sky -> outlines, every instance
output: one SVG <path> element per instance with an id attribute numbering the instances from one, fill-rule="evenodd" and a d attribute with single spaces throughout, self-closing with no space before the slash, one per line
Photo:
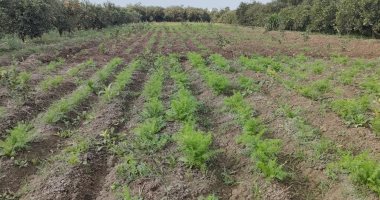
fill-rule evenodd
<path id="1" fill-rule="evenodd" d="M 241 1 L 242 2 L 250 2 L 250 0 L 109 0 L 109 1 L 121 6 L 124 6 L 129 4 L 133 4 L 140 3 L 143 5 L 151 6 L 149 5 L 166 7 L 168 6 L 179 5 L 196 7 L 212 9 L 210 8 L 224 8 L 228 6 L 232 9 L 233 9 L 237 8 Z M 97 3 L 102 3 L 108 1 L 106 0 L 90 0 L 90 2 Z M 270 0 L 257 0 L 257 1 L 265 3 L 270 2 Z"/>

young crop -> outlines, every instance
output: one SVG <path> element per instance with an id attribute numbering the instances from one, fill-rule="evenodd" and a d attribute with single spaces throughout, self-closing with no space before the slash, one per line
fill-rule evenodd
<path id="1" fill-rule="evenodd" d="M 140 124 L 138 126 L 133 132 L 135 133 L 137 140 L 137 144 L 139 149 L 153 150 L 159 149 L 165 145 L 167 143 L 168 139 L 167 137 L 158 135 L 157 133 L 159 133 L 165 125 L 165 123 L 162 117 L 158 117 L 154 118 L 150 118 L 145 120 Z"/>
<path id="2" fill-rule="evenodd" d="M 50 72 L 55 70 L 59 67 L 63 65 L 65 61 L 63 58 L 59 58 L 55 61 L 53 61 L 48 64 L 45 68 L 46 71 Z"/>
<path id="3" fill-rule="evenodd" d="M 198 69 L 198 70 L 205 80 L 207 84 L 207 85 L 211 87 L 213 91 L 219 94 L 226 92 L 230 89 L 230 85 L 229 79 L 213 71 L 212 71 L 206 67 L 205 62 L 201 55 L 200 55 L 196 53 L 189 53 L 188 56 L 190 61 L 194 67 Z"/>
<path id="4" fill-rule="evenodd" d="M 94 83 L 101 84 L 110 76 L 117 66 L 121 64 L 122 60 L 118 58 L 114 59 L 102 69 L 95 74 L 90 80 L 81 86 L 68 96 L 54 103 L 50 106 L 46 112 L 43 117 L 43 121 L 50 123 L 55 123 L 59 121 L 65 117 L 68 112 L 72 111 L 84 101 L 88 98 L 91 93 L 96 92 L 93 90 L 97 90 L 97 87 L 94 86 Z"/>
<path id="5" fill-rule="evenodd" d="M 362 185 L 365 185 L 370 189 L 379 195 L 380 195 L 380 164 L 371 158 L 368 154 L 369 153 L 364 153 L 356 156 L 348 155 L 343 156 L 342 160 L 340 161 L 340 165 L 342 169 L 347 171 L 355 182 Z"/>
<path id="6" fill-rule="evenodd" d="M 238 83 L 240 88 L 240 90 L 245 91 L 243 92 L 249 94 L 259 90 L 260 88 L 260 86 L 253 81 L 253 80 L 248 77 L 244 76 L 240 76 L 238 79 Z"/>
<path id="7" fill-rule="evenodd" d="M 64 78 L 63 76 L 58 75 L 53 77 L 48 77 L 39 84 L 39 88 L 44 91 L 48 91 L 57 88 L 63 82 Z"/>
<path id="8" fill-rule="evenodd" d="M 213 158 L 216 155 L 217 151 L 211 149 L 210 147 L 212 143 L 212 135 L 209 133 L 205 133 L 200 131 L 196 131 L 192 123 L 186 123 L 182 129 L 175 138 L 183 155 L 181 161 L 185 162 L 189 167 L 197 167 L 204 171 L 207 167 L 207 162 Z"/>
<path id="9" fill-rule="evenodd" d="M 83 138 L 79 138 L 73 145 L 68 147 L 65 149 L 64 150 L 64 158 L 68 164 L 72 165 L 76 165 L 80 164 L 80 156 L 84 153 L 88 151 L 90 147 L 90 141 L 87 139 Z"/>
<path id="10" fill-rule="evenodd" d="M 143 95 L 146 99 L 155 98 L 160 98 L 161 96 L 163 84 L 164 72 L 162 67 L 158 69 L 158 70 L 154 72 L 152 76 L 147 82 L 145 85 L 143 93 Z"/>
<path id="11" fill-rule="evenodd" d="M 93 67 L 93 69 L 96 65 L 95 62 L 91 59 L 87 61 L 72 68 L 67 71 L 67 75 L 72 77 L 77 75 L 80 71 L 84 69 Z"/>
<path id="12" fill-rule="evenodd" d="M 370 94 L 380 95 L 380 79 L 377 77 L 369 77 L 371 78 L 367 78 L 364 82 L 363 81 L 360 85 L 364 90 Z"/>
<path id="13" fill-rule="evenodd" d="M 144 108 L 142 112 L 142 115 L 144 119 L 152 118 L 156 117 L 163 116 L 164 112 L 164 106 L 160 99 L 156 98 L 152 98 L 147 102 L 144 104 Z"/>
<path id="14" fill-rule="evenodd" d="M 327 80 L 319 80 L 307 86 L 301 87 L 300 92 L 303 96 L 316 100 L 320 99 L 322 95 L 330 91 L 331 89 L 331 83 Z"/>
<path id="15" fill-rule="evenodd" d="M 12 67 L 12 68 L 4 70 L 2 69 L 0 72 L 0 83 L 6 87 L 7 87 L 12 97 L 17 98 L 21 98 L 21 100 L 24 100 L 27 96 L 27 92 L 30 86 L 29 85 L 29 81 L 31 77 L 31 74 L 25 71 L 21 72 L 17 71 L 16 69 Z"/>
<path id="16" fill-rule="evenodd" d="M 117 174 L 128 182 L 128 183 L 133 181 L 140 177 L 148 176 L 151 172 L 151 171 L 148 166 L 144 163 L 143 162 L 139 162 L 132 154 L 126 156 L 122 159 L 122 163 L 117 166 L 116 171 Z"/>
<path id="17" fill-rule="evenodd" d="M 199 104 L 194 96 L 187 90 L 183 88 L 181 88 L 177 93 L 174 98 L 171 102 L 170 110 L 168 110 L 167 114 L 170 120 L 171 119 L 185 121 L 187 121 L 194 120 L 195 116 L 194 115 L 197 111 Z"/>
<path id="18" fill-rule="evenodd" d="M 273 70 L 277 72 L 283 69 L 282 64 L 281 64 L 278 62 L 269 57 L 264 57 L 260 56 L 252 58 L 244 57 L 246 56 L 241 56 L 239 59 L 241 64 L 246 68 L 257 72 L 264 72 L 269 69 Z"/>
<path id="19" fill-rule="evenodd" d="M 348 124 L 352 124 L 358 126 L 360 126 L 368 122 L 368 117 L 366 113 L 369 109 L 370 105 L 370 101 L 368 96 L 364 96 L 358 99 L 346 99 L 336 100 L 331 103 L 332 110 L 335 112 L 345 120 Z"/>
<path id="20" fill-rule="evenodd" d="M 32 127 L 31 125 L 23 123 L 19 123 L 18 125 L 11 130 L 7 131 L 9 132 L 9 134 L 4 141 L 0 141 L 0 155 L 10 156 L 14 156 L 15 155 L 17 151 L 25 149 L 27 145 L 31 140 L 33 138 Z"/>
<path id="21" fill-rule="evenodd" d="M 102 94 L 102 99 L 107 102 L 111 101 L 114 97 L 119 95 L 120 93 L 130 81 L 134 71 L 140 66 L 140 62 L 138 60 L 136 61 L 135 61 L 128 67 L 123 71 L 116 76 L 116 80 L 111 84 L 107 87 L 105 89 L 103 93 Z"/>
<path id="22" fill-rule="evenodd" d="M 230 64 L 228 62 L 222 55 L 218 54 L 212 54 L 209 58 L 213 64 L 217 66 L 219 68 L 223 70 L 227 70 L 226 71 L 230 70 Z"/>
<path id="23" fill-rule="evenodd" d="M 380 135 L 380 116 L 376 116 L 372 121 L 371 124 L 372 122 L 372 128 L 374 131 L 376 135 Z"/>
<path id="24" fill-rule="evenodd" d="M 240 124 L 244 124 L 244 122 L 248 120 L 252 117 L 253 113 L 253 111 L 250 107 L 244 100 L 244 98 L 242 94 L 240 93 L 235 93 L 233 96 L 225 98 L 224 103 L 224 104 L 228 110 L 234 113 L 238 118 Z"/>

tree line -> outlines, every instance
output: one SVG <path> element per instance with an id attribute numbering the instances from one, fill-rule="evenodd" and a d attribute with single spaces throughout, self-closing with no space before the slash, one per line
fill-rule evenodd
<path id="1" fill-rule="evenodd" d="M 209 10 L 204 9 L 178 6 L 165 8 L 153 6 L 131 5 L 125 7 L 121 7 L 109 2 L 102 4 L 93 4 L 88 1 L 72 0 L 0 0 L 0 38 L 6 34 L 16 35 L 21 39 L 41 37 L 45 33 L 52 30 L 57 30 L 61 35 L 66 32 L 70 33 L 77 30 L 100 29 L 110 26 L 119 25 L 136 22 L 160 22 L 164 21 L 177 22 L 187 21 L 194 22 L 210 22 L 211 18 Z"/>
<path id="2" fill-rule="evenodd" d="M 380 38 L 380 0 L 275 0 L 270 3 L 264 4 L 258 2 L 246 3 L 241 3 L 235 12 L 238 24 L 252 26 L 260 26 L 265 27 L 269 30 L 287 30 L 302 31 L 319 32 L 331 34 L 346 34 L 363 35 L 363 36 Z"/>

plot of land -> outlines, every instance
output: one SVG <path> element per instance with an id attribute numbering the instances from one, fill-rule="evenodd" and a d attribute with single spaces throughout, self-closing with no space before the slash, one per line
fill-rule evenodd
<path id="1" fill-rule="evenodd" d="M 33 49 L 5 52 L 0 58 L 1 67 L 0 80 L 0 199 L 176 199 L 369 199 L 378 199 L 380 192 L 380 64 L 380 43 L 376 41 L 310 34 L 309 39 L 296 32 L 265 32 L 261 29 L 215 24 L 189 23 L 150 23 L 111 28 L 98 35 L 84 39 L 59 40 L 55 43 L 41 44 Z"/>

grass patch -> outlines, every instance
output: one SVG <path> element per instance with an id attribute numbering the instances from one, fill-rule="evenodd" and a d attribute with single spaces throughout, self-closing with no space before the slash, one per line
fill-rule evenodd
<path id="1" fill-rule="evenodd" d="M 28 124 L 23 123 L 19 123 L 17 126 L 7 132 L 10 134 L 2 141 L 0 141 L 0 154 L 2 155 L 9 156 L 13 156 L 17 154 L 15 153 L 26 148 L 28 143 L 32 140 L 33 136 L 32 126 Z"/>
<path id="2" fill-rule="evenodd" d="M 370 107 L 370 100 L 368 96 L 363 96 L 363 97 L 356 99 L 344 99 L 336 100 L 331 103 L 331 107 L 333 111 L 337 113 L 338 115 L 344 119 L 347 124 L 358 126 L 361 126 L 365 124 L 369 121 L 369 117 L 366 114 Z"/>
<path id="3" fill-rule="evenodd" d="M 40 83 L 38 87 L 43 91 L 49 91 L 53 89 L 58 88 L 63 81 L 64 79 L 64 77 L 59 75 L 58 76 L 50 77 L 47 78 Z"/>

